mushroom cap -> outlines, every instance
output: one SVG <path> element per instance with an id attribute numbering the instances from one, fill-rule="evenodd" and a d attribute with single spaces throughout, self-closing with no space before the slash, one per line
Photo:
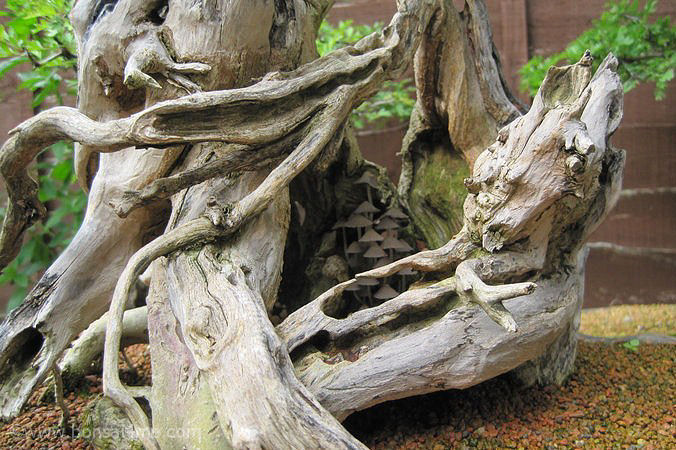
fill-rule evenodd
<path id="1" fill-rule="evenodd" d="M 394 229 L 390 230 L 381 230 L 380 233 L 384 238 L 391 237 L 398 238 L 398 230 Z"/>
<path id="2" fill-rule="evenodd" d="M 396 229 L 400 228 L 400 225 L 395 222 L 395 221 L 388 217 L 383 217 L 377 224 L 375 228 L 379 230 L 389 230 Z"/>
<path id="3" fill-rule="evenodd" d="M 395 251 L 398 252 L 409 252 L 413 250 L 413 248 L 406 242 L 402 240 L 398 240 L 400 246 L 399 247 L 395 247 Z"/>
<path id="4" fill-rule="evenodd" d="M 365 277 L 367 278 L 360 278 L 357 280 L 357 284 L 361 286 L 376 286 L 380 284 L 380 283 L 377 279 L 373 278 Z"/>
<path id="5" fill-rule="evenodd" d="M 361 285 L 357 283 L 354 283 L 345 288 L 345 291 L 349 291 L 354 292 L 360 291 L 362 288 L 362 286 Z"/>
<path id="6" fill-rule="evenodd" d="M 374 294 L 374 298 L 384 300 L 390 299 L 395 297 L 399 295 L 399 293 L 387 284 L 383 284 L 383 286 Z"/>
<path id="7" fill-rule="evenodd" d="M 355 184 L 367 184 L 370 186 L 374 188 L 378 188 L 378 184 L 377 181 L 376 176 L 372 174 L 369 172 L 364 172 L 361 177 L 357 180 L 356 179 Z"/>
<path id="8" fill-rule="evenodd" d="M 354 214 L 346 221 L 345 226 L 351 228 L 366 227 L 372 225 L 372 221 L 360 214 Z"/>
<path id="9" fill-rule="evenodd" d="M 357 208 L 354 212 L 355 214 L 359 214 L 374 213 L 381 211 L 380 210 L 374 206 L 374 205 L 367 201 L 363 201 Z"/>
<path id="10" fill-rule="evenodd" d="M 378 242 L 383 241 L 384 238 L 377 232 L 371 228 L 369 228 L 365 233 L 359 240 L 359 242 Z"/>
<path id="11" fill-rule="evenodd" d="M 350 244 L 346 250 L 347 254 L 358 254 L 362 253 L 362 251 L 361 247 L 358 242 L 354 242 Z"/>
<path id="12" fill-rule="evenodd" d="M 336 230 L 337 229 L 346 227 L 346 221 L 342 220 L 340 220 L 336 222 L 332 228 L 332 230 Z"/>
<path id="13" fill-rule="evenodd" d="M 382 215 L 385 217 L 390 217 L 394 219 L 408 219 L 409 217 L 400 209 L 396 207 L 393 207 L 389 209 Z"/>
<path id="14" fill-rule="evenodd" d="M 418 273 L 418 272 L 413 270 L 410 268 L 406 268 L 401 270 L 396 274 L 403 276 L 412 275 L 414 275 Z"/>
<path id="15" fill-rule="evenodd" d="M 382 248 L 377 244 L 373 243 L 369 248 L 364 254 L 363 256 L 367 258 L 377 259 L 386 256 L 386 254 Z"/>
<path id="16" fill-rule="evenodd" d="M 400 240 L 391 236 L 389 236 L 383 240 L 381 244 L 380 244 L 383 249 L 395 249 L 402 248 L 402 244 Z"/>
<path id="17" fill-rule="evenodd" d="M 391 263 L 392 261 L 390 258 L 384 257 L 382 258 L 381 258 L 375 263 L 374 268 L 378 268 L 386 265 Z"/>

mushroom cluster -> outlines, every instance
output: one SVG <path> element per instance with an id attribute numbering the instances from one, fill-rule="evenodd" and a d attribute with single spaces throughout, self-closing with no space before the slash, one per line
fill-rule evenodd
<path id="1" fill-rule="evenodd" d="M 341 229 L 344 256 L 353 275 L 360 272 L 383 266 L 412 252 L 413 248 L 406 242 L 399 238 L 399 232 L 408 223 L 408 216 L 397 207 L 391 207 L 384 212 L 374 204 L 372 190 L 378 186 L 374 175 L 366 171 L 354 184 L 366 186 L 368 200 L 362 203 L 344 220 L 339 221 L 334 225 L 333 230 Z M 407 278 L 417 273 L 409 269 L 399 272 L 396 276 L 380 280 L 373 278 L 360 278 L 357 284 L 347 288 L 359 303 L 370 307 L 395 297 L 408 288 Z"/>

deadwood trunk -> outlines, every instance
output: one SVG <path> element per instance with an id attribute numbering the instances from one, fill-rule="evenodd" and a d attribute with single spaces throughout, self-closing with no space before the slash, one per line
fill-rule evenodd
<path id="1" fill-rule="evenodd" d="M 22 232 L 43 213 L 25 168 L 41 148 L 60 138 L 78 141 L 77 170 L 82 186 L 90 190 L 87 218 L 71 245 L 0 331 L 2 417 L 14 415 L 77 333 L 99 318 L 110 302 L 104 353 L 104 391 L 128 417 L 145 448 L 363 448 L 338 422 L 351 413 L 384 401 L 443 389 L 464 388 L 513 369 L 527 382 L 558 382 L 572 370 L 577 313 L 582 297 L 585 240 L 613 205 L 621 180 L 623 154 L 608 143 L 622 115 L 622 92 L 612 55 L 593 74 L 591 54 L 570 66 L 551 70 L 528 113 L 512 98 L 501 77 L 483 1 L 467 1 L 461 13 L 448 0 L 401 0 L 389 28 L 317 60 L 314 42 L 318 25 L 332 0 L 107 2 L 80 0 L 73 11 L 81 61 L 79 111 L 63 108 L 48 111 L 19 126 L 3 147 L 0 162 L 12 203 L 0 239 L 1 264 L 15 256 Z M 417 103 L 403 146 L 404 165 L 397 193 L 359 156 L 348 121 L 349 112 L 388 80 L 402 76 L 414 59 Z M 410 216 L 412 234 L 433 248 L 363 273 L 351 273 L 345 246 L 333 228 L 367 197 L 383 207 L 401 206 Z M 153 382 L 150 389 L 128 388 L 119 381 L 117 355 L 124 331 L 123 314 L 139 276 L 147 269 L 151 279 L 147 311 Z M 353 293 L 361 285 L 391 279 L 403 270 L 415 270 L 420 281 L 387 301 L 355 304 Z M 268 316 L 280 307 L 293 313 L 275 328 Z M 358 178 L 375 185 L 373 193 L 353 184 Z M 139 401 L 142 397 L 152 412 L 150 419 Z M 101 336 L 95 325 L 86 336 Z"/>

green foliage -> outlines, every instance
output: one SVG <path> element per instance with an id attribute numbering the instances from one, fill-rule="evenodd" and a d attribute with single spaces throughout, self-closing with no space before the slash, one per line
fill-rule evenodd
<path id="1" fill-rule="evenodd" d="M 14 287 L 9 306 L 10 310 L 19 305 L 27 293 L 36 276 L 49 265 L 68 244 L 81 224 L 86 206 L 86 196 L 78 189 L 73 166 L 73 152 L 71 143 L 58 142 L 45 151 L 46 157 L 37 164 L 38 171 L 45 173 L 38 177 L 40 185 L 39 200 L 49 206 L 49 216 L 45 222 L 36 224 L 27 234 L 26 240 L 17 258 L 0 274 L 0 285 L 10 284 Z M 0 212 L 4 217 L 4 207 Z"/>
<path id="2" fill-rule="evenodd" d="M 415 89 L 411 79 L 405 79 L 397 82 L 389 81 L 384 83 L 382 90 L 376 94 L 353 111 L 352 117 L 355 127 L 359 129 L 363 128 L 368 124 L 378 126 L 393 118 L 404 121 L 408 120 L 415 104 L 413 96 Z M 339 48 L 354 44 L 362 38 L 372 33 L 381 31 L 383 27 L 382 23 L 377 22 L 372 25 L 354 25 L 352 20 L 342 21 L 335 27 L 324 20 L 320 27 L 317 42 L 317 48 L 321 56 Z"/>
<path id="3" fill-rule="evenodd" d="M 632 339 L 628 341 L 623 343 L 623 347 L 634 352 L 637 351 L 640 344 L 640 341 L 637 339 Z"/>
<path id="4" fill-rule="evenodd" d="M 19 89 L 26 89 L 32 92 L 32 108 L 37 112 L 46 99 L 55 99 L 58 104 L 63 104 L 62 94 L 75 95 L 76 81 L 67 77 L 73 75 L 76 64 L 76 46 L 72 30 L 67 16 L 74 0 L 7 0 L 5 11 L 0 11 L 0 15 L 10 19 L 0 28 L 0 77 L 8 76 L 10 70 L 27 62 L 30 66 L 29 70 L 18 74 L 20 81 Z M 45 223 L 36 224 L 27 234 L 25 242 L 18 256 L 0 275 L 0 284 L 10 284 L 15 288 L 10 299 L 9 309 L 18 306 L 41 271 L 45 269 L 68 244 L 82 221 L 87 199 L 77 186 L 73 165 L 73 144 L 60 142 L 47 149 L 38 157 L 37 170 L 40 187 L 39 199 L 48 206 L 49 216 Z M 4 217 L 4 208 L 0 213 Z"/>
<path id="5" fill-rule="evenodd" d="M 30 70 L 19 74 L 21 80 L 20 89 L 28 89 L 33 92 L 32 108 L 37 108 L 44 100 L 53 95 L 61 104 L 64 85 L 68 94 L 74 94 L 76 85 L 74 81 L 64 82 L 63 75 L 67 70 L 76 68 L 76 45 L 71 26 L 66 16 L 72 5 L 73 0 L 7 0 L 5 11 L 1 11 L 0 15 L 8 17 L 9 21 L 4 25 L 0 25 L 0 66 L 0 77 L 4 76 L 13 68 L 23 63 L 28 63 L 32 66 Z"/>
<path id="6" fill-rule="evenodd" d="M 334 50 L 353 44 L 369 34 L 382 31 L 383 25 L 380 21 L 370 25 L 355 25 L 352 20 L 340 21 L 336 27 L 324 20 L 320 26 L 316 42 L 317 48 L 320 56 L 323 56 Z"/>
<path id="7" fill-rule="evenodd" d="M 587 48 L 595 58 L 595 68 L 610 51 L 614 54 L 620 62 L 619 71 L 626 92 L 644 82 L 655 82 L 654 96 L 658 100 L 663 99 L 667 85 L 673 78 L 676 65 L 676 32 L 668 16 L 654 18 L 657 5 L 657 0 L 647 0 L 642 8 L 638 0 L 621 0 L 608 2 L 600 18 L 594 21 L 591 27 L 568 45 L 564 51 L 549 57 L 535 56 L 519 71 L 522 77 L 521 90 L 535 95 L 549 68 L 554 65 L 576 63 Z"/>

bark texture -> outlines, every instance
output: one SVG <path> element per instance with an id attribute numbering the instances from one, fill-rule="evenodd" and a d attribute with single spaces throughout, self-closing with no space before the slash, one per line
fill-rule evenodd
<path id="1" fill-rule="evenodd" d="M 83 187 L 91 190 L 87 218 L 75 240 L 22 306 L 0 329 L 0 404 L 3 417 L 13 416 L 76 334 L 99 318 L 111 299 L 104 345 L 104 393 L 126 414 L 145 448 L 364 448 L 338 422 L 351 413 L 383 401 L 449 388 L 464 388 L 518 367 L 524 381 L 559 381 L 571 371 L 584 271 L 583 244 L 618 198 L 624 155 L 608 143 L 622 116 L 622 87 L 611 55 L 593 75 L 589 53 L 574 65 L 550 70 L 530 110 L 523 114 L 503 85 L 482 1 L 468 1 L 462 14 L 447 0 L 403 0 L 387 29 L 316 60 L 314 41 L 318 24 L 333 1 L 191 2 L 82 1 L 72 12 L 82 57 L 79 110 L 57 107 L 18 126 L 0 152 L 0 165 L 12 203 L 0 239 L 0 264 L 5 265 L 16 255 L 21 235 L 43 212 L 25 167 L 44 146 L 63 138 L 78 142 L 77 168 Z M 330 223 L 341 206 L 331 204 L 339 188 L 321 188 L 320 180 L 346 181 L 372 169 L 359 160 L 348 123 L 349 112 L 387 81 L 399 77 L 414 59 L 418 101 L 403 148 L 405 164 L 399 188 L 400 200 L 418 231 L 433 248 L 358 275 L 327 290 L 274 327 L 267 316 L 277 300 L 289 227 L 303 228 L 307 192 L 321 191 L 322 212 L 308 222 L 309 244 L 294 255 L 331 255 Z M 124 312 L 140 275 L 148 270 L 151 275 L 147 312 L 153 371 L 153 388 L 130 388 L 119 382 L 118 355 L 125 325 Z M 347 290 L 368 279 L 393 277 L 405 268 L 420 272 L 419 281 L 391 300 L 354 308 Z M 143 245 L 154 224 L 164 227 L 164 234 Z M 299 225 L 292 221 L 290 191 L 294 194 Z M 100 338 L 96 325 L 80 339 Z M 144 397 L 152 412 L 150 419 L 139 399 Z"/>
<path id="2" fill-rule="evenodd" d="M 415 60 L 415 78 L 417 93 L 417 103 L 402 148 L 403 166 L 398 188 L 400 200 L 406 207 L 418 232 L 432 248 L 440 247 L 462 228 L 462 207 L 466 192 L 463 181 L 470 174 L 477 156 L 495 140 L 498 130 L 519 116 L 523 110 L 510 92 L 503 79 L 498 56 L 494 47 L 485 4 L 481 1 L 466 1 L 464 10 L 460 14 L 450 2 L 442 2 L 441 25 L 430 29 L 425 34 Z"/>

